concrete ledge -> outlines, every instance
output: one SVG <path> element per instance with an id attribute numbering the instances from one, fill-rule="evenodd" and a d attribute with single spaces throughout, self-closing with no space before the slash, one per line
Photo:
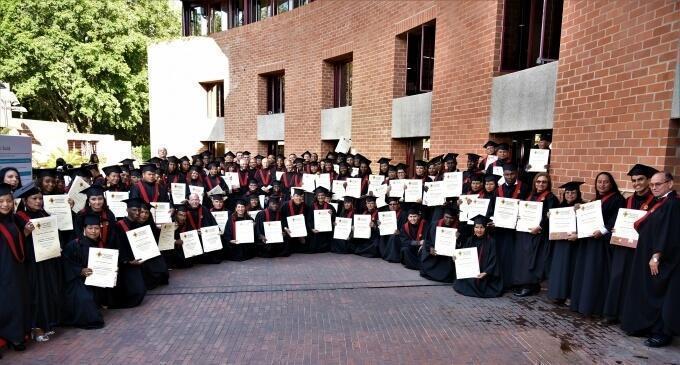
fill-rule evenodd
<path id="1" fill-rule="evenodd" d="M 430 135 L 432 92 L 425 93 L 393 99 L 392 106 L 392 138 L 426 137 Z"/>
<path id="2" fill-rule="evenodd" d="M 549 129 L 553 128 L 553 122 L 558 61 L 493 78 L 492 88 L 490 129 L 490 133 L 502 133 L 520 131 Z"/>
<path id="3" fill-rule="evenodd" d="M 351 105 L 346 107 L 332 108 L 321 110 L 321 140 L 338 140 L 342 137 L 347 137 L 348 139 L 351 135 L 352 109 Z"/>
<path id="4" fill-rule="evenodd" d="M 257 117 L 257 136 L 259 141 L 283 141 L 285 136 L 284 129 L 285 131 L 285 113 L 277 113 L 279 114 L 259 115 Z"/>

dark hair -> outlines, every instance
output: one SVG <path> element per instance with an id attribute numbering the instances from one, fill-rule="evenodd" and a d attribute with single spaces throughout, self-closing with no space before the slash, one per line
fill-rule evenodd
<path id="1" fill-rule="evenodd" d="M 572 206 L 576 204 L 580 204 L 584 203 L 584 201 L 582 197 L 582 193 L 579 188 L 574 189 L 576 190 L 566 189 L 564 190 L 561 201 L 559 205 L 559 207 L 565 207 Z M 575 191 L 577 195 L 575 201 L 572 203 L 568 203 L 565 198 L 565 195 L 567 191 Z"/>
<path id="2" fill-rule="evenodd" d="M 21 176 L 18 170 L 14 167 L 8 166 L 10 167 L 5 167 L 1 169 L 0 170 L 0 183 L 3 183 L 6 175 L 9 171 L 13 171 L 17 173 L 18 179 L 18 184 L 15 190 L 22 187 Z"/>
<path id="3" fill-rule="evenodd" d="M 595 184 L 597 184 L 597 179 L 602 175 L 606 175 L 610 181 L 611 185 L 611 187 L 610 192 L 614 192 L 615 193 L 620 194 L 620 191 L 615 179 L 614 178 L 611 173 L 602 171 L 604 172 L 597 173 L 595 180 Z M 600 199 L 601 197 L 600 193 L 599 192 L 596 187 L 595 191 L 596 193 L 596 199 Z"/>
<path id="4" fill-rule="evenodd" d="M 540 172 L 534 176 L 532 183 L 532 186 L 531 195 L 535 195 L 537 193 L 536 190 L 536 182 L 539 177 L 545 177 L 548 179 L 548 183 L 546 189 L 546 191 L 551 191 L 552 189 L 552 180 L 550 176 L 547 172 Z"/>

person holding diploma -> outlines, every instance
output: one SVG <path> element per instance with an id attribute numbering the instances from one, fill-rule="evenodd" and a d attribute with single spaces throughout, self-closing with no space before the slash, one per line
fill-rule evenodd
<path id="1" fill-rule="evenodd" d="M 267 258 L 276 257 L 285 257 L 290 256 L 290 250 L 287 242 L 276 243 L 269 243 L 266 239 L 264 226 L 264 222 L 282 221 L 282 216 L 280 208 L 280 200 L 276 197 L 270 197 L 268 200 L 268 205 L 266 209 L 258 213 L 255 219 L 255 231 L 257 250 L 258 256 Z"/>
<path id="2" fill-rule="evenodd" d="M 659 172 L 653 175 L 649 184 L 657 204 L 644 216 L 635 222 L 635 228 L 639 234 L 638 244 L 634 254 L 624 305 L 621 314 L 621 328 L 629 334 L 650 336 L 644 343 L 647 347 L 662 347 L 670 345 L 674 336 L 680 334 L 680 315 L 678 311 L 680 303 L 680 199 L 673 187 L 673 176 L 669 173 Z"/>
<path id="3" fill-rule="evenodd" d="M 346 240 L 337 239 L 333 239 L 331 245 L 331 252 L 341 254 L 346 254 L 353 253 L 355 248 L 352 242 L 352 236 L 350 233 L 350 237 Z M 353 219 L 355 213 L 354 204 L 354 199 L 346 195 L 343 199 L 343 204 L 339 214 L 336 216 L 343 218 Z M 333 221 L 334 226 L 336 225 L 335 218 Z"/>
<path id="4" fill-rule="evenodd" d="M 459 224 L 458 217 L 458 211 L 450 207 L 444 210 L 443 217 L 431 226 L 425 240 L 424 248 L 420 251 L 420 275 L 428 279 L 435 281 L 451 283 L 455 280 L 455 269 L 451 257 L 437 255 L 435 248 L 436 235 L 437 227 L 458 228 Z"/>
<path id="5" fill-rule="evenodd" d="M 146 294 L 146 286 L 142 272 L 142 261 L 135 258 L 126 232 L 140 227 L 138 222 L 140 209 L 146 202 L 140 198 L 130 198 L 123 201 L 127 204 L 127 216 L 118 221 L 112 228 L 114 235 L 114 241 L 119 251 L 119 264 L 118 281 L 116 286 L 113 291 L 113 301 L 111 305 L 112 308 L 130 308 L 135 307 L 141 304 Z"/>
<path id="6" fill-rule="evenodd" d="M 550 243 L 548 239 L 549 230 L 547 213 L 550 209 L 555 208 L 559 205 L 559 201 L 551 191 L 552 187 L 551 179 L 548 173 L 542 172 L 534 176 L 532 192 L 527 201 L 542 202 L 541 222 L 529 232 L 516 231 L 512 282 L 520 288 L 514 295 L 524 297 L 539 293 L 541 281 L 546 278 L 550 265 Z"/>
<path id="7" fill-rule="evenodd" d="M 87 201 L 85 207 L 77 213 L 73 222 L 75 236 L 82 237 L 84 230 L 84 225 L 83 221 L 85 216 L 89 214 L 96 214 L 100 216 L 101 232 L 101 238 L 103 241 L 104 245 L 108 247 L 108 243 L 111 242 L 115 245 L 113 234 L 113 225 L 117 222 L 114 213 L 106 206 L 105 192 L 105 188 L 100 185 L 93 185 L 82 191 L 87 197 Z"/>
<path id="8" fill-rule="evenodd" d="M 182 204 L 176 205 L 173 206 L 173 221 L 177 225 L 174 233 L 175 239 L 175 246 L 174 250 L 161 252 L 164 256 L 171 267 L 181 269 L 191 267 L 196 263 L 197 257 L 192 257 L 186 258 L 182 247 L 183 242 L 180 236 L 181 233 L 193 230 L 187 221 L 187 213 L 188 207 L 186 203 Z"/>
<path id="9" fill-rule="evenodd" d="M 157 180 L 157 168 L 155 164 L 145 164 L 140 166 L 141 174 L 141 180 L 133 184 L 130 189 L 129 198 L 138 198 L 143 199 L 146 203 L 159 202 L 169 202 L 167 191 Z"/>
<path id="10" fill-rule="evenodd" d="M 333 238 L 333 231 L 322 232 L 315 230 L 315 222 L 314 211 L 319 210 L 329 210 L 331 218 L 331 225 L 334 221 L 337 213 L 334 207 L 327 202 L 326 198 L 332 193 L 326 188 L 322 186 L 314 189 L 315 199 L 307 213 L 306 221 L 309 234 L 308 239 L 310 247 L 310 253 L 320 253 L 330 251 L 331 245 Z"/>
<path id="11" fill-rule="evenodd" d="M 291 194 L 292 198 L 292 188 L 301 186 L 302 180 L 302 174 L 296 171 L 293 162 L 287 159 L 284 163 L 285 171 L 282 175 L 280 180 L 282 184 L 283 191 L 288 194 Z"/>
<path id="12" fill-rule="evenodd" d="M 492 163 L 486 168 L 483 166 L 480 168 L 485 169 L 486 175 L 493 174 L 493 167 L 502 167 L 507 164 L 511 164 L 510 151 L 510 147 L 508 143 L 499 143 L 496 148 L 496 154 L 498 159 Z"/>
<path id="13" fill-rule="evenodd" d="M 105 182 L 104 187 L 106 191 L 121 192 L 128 191 L 128 189 L 122 184 L 120 174 L 121 176 L 122 171 L 121 167 L 117 165 L 113 165 L 111 166 L 107 166 L 102 168 L 105 175 Z"/>
<path id="14" fill-rule="evenodd" d="M 479 170 L 478 167 L 481 156 L 473 153 L 466 153 L 467 157 L 466 169 L 463 173 L 463 191 L 469 190 L 472 177 L 478 174 Z"/>
<path id="15" fill-rule="evenodd" d="M 401 257 L 401 262 L 406 268 L 414 270 L 420 270 L 420 252 L 423 248 L 425 241 L 425 234 L 427 234 L 428 228 L 425 220 L 421 218 L 421 212 L 414 206 L 409 208 L 407 222 L 400 227 Z"/>
<path id="16" fill-rule="evenodd" d="M 309 246 L 305 237 L 296 237 L 294 238 L 290 237 L 291 232 L 288 227 L 288 217 L 301 214 L 305 217 L 308 208 L 304 202 L 303 190 L 295 187 L 291 192 L 291 199 L 288 201 L 283 203 L 281 209 L 281 221 L 284 232 L 289 238 L 288 240 L 290 247 L 292 253 L 305 253 L 309 251 Z"/>
<path id="17" fill-rule="evenodd" d="M 635 249 L 629 247 L 611 244 L 609 247 L 610 251 L 610 267 L 608 284 L 603 312 L 603 317 L 602 324 L 606 325 L 618 323 L 620 314 L 623 307 L 626 296 L 626 284 L 629 279 L 630 267 L 631 269 Z M 654 196 L 649 187 L 649 183 L 652 176 L 659 171 L 654 168 L 641 164 L 635 164 L 626 175 L 630 176 L 633 187 L 635 191 L 633 195 L 627 198 L 625 204 L 625 208 L 649 211 L 656 203 Z"/>
<path id="18" fill-rule="evenodd" d="M 572 311 L 576 311 L 587 317 L 595 315 L 600 316 L 603 312 L 610 270 L 609 261 L 609 254 L 611 234 L 619 209 L 625 206 L 625 199 L 619 191 L 618 185 L 611 174 L 607 172 L 600 172 L 596 177 L 596 200 L 601 200 L 602 206 L 602 215 L 605 226 L 594 232 L 592 237 L 585 238 L 578 251 L 575 264 L 570 307 Z"/>
<path id="19" fill-rule="evenodd" d="M 201 197 L 195 193 L 191 193 L 188 198 L 186 213 L 186 221 L 188 226 L 186 230 L 201 230 L 199 228 L 217 225 L 214 217 L 206 207 L 201 204 Z M 201 255 L 199 259 L 201 263 L 208 264 L 220 264 L 225 254 L 222 249 L 216 251 L 208 252 Z"/>
<path id="20" fill-rule="evenodd" d="M 218 186 L 225 192 L 229 191 L 225 181 L 220 177 L 219 172 L 219 164 L 216 162 L 212 162 L 207 165 L 209 170 L 207 175 L 204 180 L 205 180 L 205 192 L 207 193 L 211 190 Z"/>
<path id="21" fill-rule="evenodd" d="M 85 286 L 85 278 L 92 274 L 92 269 L 88 268 L 89 247 L 102 248 L 111 248 L 105 246 L 100 238 L 100 216 L 95 214 L 89 214 L 83 217 L 83 231 L 80 236 L 67 244 L 63 252 L 64 276 L 64 281 L 62 323 L 63 325 L 86 329 L 98 329 L 104 327 L 104 320 L 99 308 L 108 304 L 109 289 Z"/>
<path id="22" fill-rule="evenodd" d="M 227 222 L 224 235 L 227 242 L 228 242 L 227 249 L 227 256 L 230 261 L 244 261 L 253 258 L 256 253 L 256 248 L 254 243 L 241 243 L 236 240 L 236 222 L 244 220 L 254 220 L 247 212 L 246 205 L 248 204 L 242 198 L 236 201 L 235 211 L 230 216 Z"/>
<path id="23" fill-rule="evenodd" d="M 566 240 L 557 240 L 553 241 L 553 249 L 549 275 L 548 290 L 548 296 L 556 305 L 565 305 L 566 299 L 570 299 L 572 281 L 574 272 L 575 258 L 581 244 L 576 233 L 569 235 Z M 581 195 L 580 186 L 584 182 L 574 181 L 563 184 L 560 188 L 564 190 L 561 202 L 557 208 L 574 207 L 574 210 L 578 204 L 584 203 Z"/>
<path id="24" fill-rule="evenodd" d="M 482 146 L 485 148 L 486 156 L 479 161 L 478 170 L 478 171 L 483 172 L 486 170 L 486 163 L 489 156 L 496 156 L 497 152 L 498 143 L 497 143 L 493 141 L 489 140 Z"/>
<path id="25" fill-rule="evenodd" d="M 401 227 L 407 222 L 408 216 L 407 212 L 401 209 L 400 201 L 400 197 L 387 197 L 387 207 L 389 211 L 394 211 L 397 217 L 397 229 L 393 234 L 382 236 L 380 238 L 380 243 L 379 250 L 383 259 L 389 262 L 396 263 L 401 262 L 401 244 L 399 227 Z"/>
<path id="26" fill-rule="evenodd" d="M 163 286 L 169 284 L 169 274 L 167 264 L 163 255 L 151 258 L 142 263 L 142 272 L 147 290 L 151 290 L 159 286 Z M 142 202 L 137 219 L 138 227 L 149 226 L 157 243 L 159 242 L 160 230 L 156 224 L 151 213 L 151 205 Z"/>
<path id="27" fill-rule="evenodd" d="M 36 228 L 30 220 L 50 216 L 43 208 L 43 197 L 40 191 L 33 183 L 26 186 L 17 190 L 18 197 L 22 199 L 23 209 L 18 211 L 16 215 L 19 226 L 23 228 L 25 236 L 26 265 L 30 297 L 30 309 L 32 337 L 36 342 L 49 341 L 49 335 L 54 334 L 54 328 L 60 323 L 61 297 L 63 286 L 62 261 L 61 256 L 37 262 L 35 252 L 32 232 Z M 64 246 L 58 243 L 60 247 Z"/>
<path id="28" fill-rule="evenodd" d="M 380 237 L 378 225 L 378 212 L 376 204 L 376 197 L 372 195 L 369 195 L 362 197 L 365 201 L 365 205 L 366 207 L 362 214 L 371 216 L 371 220 L 370 224 L 371 232 L 370 238 L 353 238 L 352 242 L 354 246 L 354 254 L 369 258 L 381 257 L 379 251 Z"/>
<path id="29" fill-rule="evenodd" d="M 500 275 L 500 269 L 497 262 L 495 243 L 494 239 L 487 234 L 487 227 L 490 219 L 482 215 L 478 215 L 471 219 L 474 221 L 473 236 L 467 239 L 464 243 L 460 245 L 460 248 L 469 248 L 476 247 L 478 255 L 480 273 L 477 278 L 461 279 L 455 280 L 453 287 L 456 292 L 466 296 L 482 298 L 490 298 L 502 296 L 503 290 L 503 284 Z"/>

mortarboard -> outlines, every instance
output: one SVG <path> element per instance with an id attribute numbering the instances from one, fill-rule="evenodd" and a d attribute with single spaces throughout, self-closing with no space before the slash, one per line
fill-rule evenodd
<path id="1" fill-rule="evenodd" d="M 122 171 L 120 166 L 116 165 L 111 165 L 113 166 L 107 166 L 102 168 L 103 171 L 105 175 L 108 175 L 112 173 L 119 173 L 119 175 Z"/>
<path id="2" fill-rule="evenodd" d="M 658 170 L 652 167 L 646 165 L 640 164 L 635 164 L 630 170 L 627 175 L 629 176 L 642 175 L 646 176 L 647 178 L 651 178 L 654 174 L 658 172 Z"/>
<path id="3" fill-rule="evenodd" d="M 100 215 L 91 213 L 89 213 L 84 216 L 83 221 L 83 225 L 86 226 L 94 225 L 98 226 L 101 224 L 101 220 Z"/>
<path id="4" fill-rule="evenodd" d="M 81 191 L 84 194 L 89 198 L 93 196 L 104 196 L 104 192 L 105 190 L 101 185 L 97 185 L 95 184 Z"/>
<path id="5" fill-rule="evenodd" d="M 580 189 L 580 185 L 584 184 L 584 182 L 576 181 L 570 181 L 572 182 L 568 182 L 560 186 L 559 188 L 564 189 L 570 191 L 577 191 Z"/>
<path id="6" fill-rule="evenodd" d="M 466 153 L 467 157 L 468 155 L 468 160 L 473 161 L 478 161 L 481 157 L 480 155 L 472 153 Z"/>
<path id="7" fill-rule="evenodd" d="M 477 224 L 481 224 L 484 226 L 486 226 L 490 221 L 491 223 L 491 219 L 485 216 L 480 214 L 481 215 L 477 215 L 471 219 L 475 225 Z"/>
<path id="8" fill-rule="evenodd" d="M 485 148 L 489 147 L 490 146 L 494 147 L 498 147 L 498 144 L 495 142 L 490 140 L 486 142 L 483 146 Z"/>
<path id="9" fill-rule="evenodd" d="M 388 164 L 391 160 L 392 162 L 392 159 L 384 157 L 381 157 L 377 162 L 380 164 Z"/>
<path id="10" fill-rule="evenodd" d="M 497 149 L 500 150 L 509 150 L 509 144 L 507 143 L 500 143 L 499 145 L 498 143 Z"/>

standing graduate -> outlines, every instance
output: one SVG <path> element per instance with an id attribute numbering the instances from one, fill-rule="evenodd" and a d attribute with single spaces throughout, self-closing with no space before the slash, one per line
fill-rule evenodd
<path id="1" fill-rule="evenodd" d="M 483 298 L 490 298 L 502 296 L 503 286 L 499 267 L 496 258 L 495 242 L 487 233 L 487 226 L 490 221 L 490 219 L 482 215 L 477 215 L 472 219 L 474 223 L 474 234 L 463 243 L 460 248 L 469 248 L 476 247 L 478 256 L 480 272 L 477 278 L 459 279 L 455 281 L 453 286 L 455 291 L 463 295 L 467 296 Z"/>
<path id="2" fill-rule="evenodd" d="M 629 247 L 611 244 L 610 247 L 610 269 L 605 302 L 603 312 L 603 317 L 602 324 L 609 324 L 618 323 L 621 310 L 623 307 L 626 295 L 626 285 L 629 279 L 630 268 L 632 264 L 635 249 Z M 649 184 L 651 177 L 659 171 L 652 167 L 640 164 L 635 164 L 628 173 L 630 177 L 635 193 L 626 199 L 625 208 L 630 209 L 634 209 L 647 211 L 652 208 L 656 202 L 654 196 L 649 188 Z"/>
<path id="3" fill-rule="evenodd" d="M 337 213 L 334 207 L 327 202 L 326 201 L 326 197 L 330 196 L 330 191 L 324 187 L 317 187 L 314 191 L 315 195 L 315 199 L 307 213 L 306 219 L 308 232 L 310 232 L 308 238 L 310 249 L 310 253 L 318 253 L 330 251 L 331 245 L 333 238 L 333 230 L 325 232 L 321 232 L 315 229 L 315 222 L 314 211 L 321 210 L 327 210 L 331 217 L 331 226 L 334 221 Z"/>
<path id="4" fill-rule="evenodd" d="M 255 234 L 257 249 L 257 255 L 261 257 L 271 258 L 272 257 L 285 257 L 290 256 L 290 249 L 285 239 L 284 242 L 273 243 L 267 241 L 264 228 L 264 222 L 282 221 L 282 216 L 280 208 L 280 200 L 276 197 L 270 197 L 268 200 L 267 208 L 259 212 L 255 218 Z"/>
<path id="5" fill-rule="evenodd" d="M 114 240 L 119 250 L 119 262 L 118 281 L 114 290 L 112 308 L 128 308 L 135 307 L 141 304 L 146 294 L 146 286 L 142 272 L 142 261 L 135 258 L 126 233 L 130 230 L 139 228 L 138 217 L 141 206 L 146 202 L 139 198 L 130 198 L 124 201 L 127 205 L 127 216 L 117 222 L 113 229 L 114 233 Z"/>
<path id="6" fill-rule="evenodd" d="M 169 200 L 167 192 L 165 188 L 161 186 L 157 180 L 157 168 L 155 164 L 147 164 L 140 166 L 142 176 L 140 181 L 136 182 L 130 189 L 129 198 L 138 198 L 143 199 L 146 203 L 159 202 L 168 202 Z"/>
<path id="7" fill-rule="evenodd" d="M 630 275 L 621 316 L 621 328 L 629 334 L 640 335 L 645 334 L 649 336 L 644 345 L 651 347 L 663 347 L 671 344 L 673 336 L 680 334 L 680 314 L 677 310 L 680 306 L 680 223 L 680 198 L 673 188 L 673 176 L 669 173 L 660 172 L 653 175 L 649 184 L 657 202 L 655 206 L 644 216 L 635 223 L 635 228 L 640 235 L 630 270 Z"/>
<path id="8" fill-rule="evenodd" d="M 281 207 L 281 217 L 282 225 L 285 234 L 288 238 L 288 242 L 292 253 L 304 253 L 309 252 L 309 245 L 307 241 L 307 237 L 290 237 L 291 233 L 290 229 L 288 227 L 288 222 L 287 218 L 292 216 L 299 215 L 307 216 L 306 215 L 308 208 L 303 200 L 303 190 L 298 188 L 293 188 L 291 194 L 291 199 L 288 201 L 283 203 Z"/>
<path id="9" fill-rule="evenodd" d="M 401 251 L 400 228 L 406 223 L 408 216 L 408 212 L 401 209 L 400 198 L 396 197 L 388 197 L 387 200 L 389 211 L 394 211 L 397 217 L 397 228 L 393 234 L 381 236 L 380 239 L 380 246 L 379 246 L 381 257 L 388 262 L 396 263 L 401 261 Z"/>
<path id="10" fill-rule="evenodd" d="M 573 278 L 575 261 L 576 255 L 581 244 L 581 240 L 579 240 L 575 232 L 568 235 L 567 239 L 552 241 L 553 248 L 550 268 L 548 288 L 548 297 L 552 300 L 554 304 L 563 305 L 570 297 Z M 581 195 L 580 186 L 584 182 L 575 181 L 571 181 L 559 187 L 564 190 L 561 202 L 557 208 L 573 207 L 584 202 Z"/>
<path id="11" fill-rule="evenodd" d="M 605 226 L 594 232 L 592 237 L 586 238 L 578 251 L 575 265 L 570 307 L 574 311 L 578 312 L 586 316 L 601 315 L 603 312 L 610 269 L 609 262 L 609 250 L 611 234 L 619 208 L 625 207 L 625 198 L 620 194 L 617 183 L 609 172 L 600 172 L 596 178 L 596 199 L 602 202 L 602 214 Z"/>
<path id="12" fill-rule="evenodd" d="M 85 329 L 96 329 L 104 327 L 104 320 L 99 308 L 108 304 L 108 289 L 86 286 L 85 281 L 86 277 L 92 275 L 92 269 L 88 267 L 89 250 L 91 247 L 98 248 L 112 248 L 105 246 L 100 238 L 100 215 L 88 214 L 83 219 L 83 231 L 78 235 L 82 236 L 73 240 L 67 244 L 63 252 L 64 274 L 64 295 L 62 324 Z"/>
<path id="13" fill-rule="evenodd" d="M 406 268 L 414 270 L 420 270 L 420 252 L 423 248 L 425 241 L 425 236 L 428 232 L 428 228 L 425 220 L 421 218 L 421 211 L 415 206 L 409 208 L 407 221 L 400 228 L 401 256 L 401 262 Z"/>
<path id="14" fill-rule="evenodd" d="M 372 195 L 370 195 L 363 197 L 366 206 L 362 214 L 371 216 L 370 229 L 371 227 L 371 234 L 369 238 L 353 238 L 354 252 L 357 255 L 370 258 L 380 257 L 379 246 L 380 242 L 380 238 L 378 224 L 378 212 L 376 204 L 376 197 Z"/>
<path id="15" fill-rule="evenodd" d="M 510 147 L 508 143 L 500 143 L 496 148 L 496 152 L 498 159 L 489 165 L 485 170 L 487 174 L 493 174 L 493 167 L 501 167 L 507 164 L 511 163 L 510 152 Z"/>
<path id="16" fill-rule="evenodd" d="M 431 280 L 442 282 L 452 283 L 455 279 L 455 270 L 452 257 L 438 255 L 435 249 L 435 243 L 436 239 L 437 227 L 444 227 L 457 229 L 459 225 L 458 216 L 458 212 L 452 208 L 446 208 L 443 214 L 443 218 L 439 219 L 435 224 L 432 224 L 426 237 L 424 246 L 420 253 L 420 275 Z"/>
<path id="17" fill-rule="evenodd" d="M 284 163 L 285 171 L 282 175 L 280 180 L 282 184 L 282 190 L 286 193 L 292 195 L 292 188 L 301 186 L 301 180 L 302 176 L 296 171 L 292 161 L 286 159 Z"/>
<path id="18" fill-rule="evenodd" d="M 482 172 L 486 170 L 486 163 L 490 155 L 491 156 L 496 156 L 496 150 L 498 146 L 496 142 L 489 140 L 482 146 L 485 148 L 486 156 L 479 161 L 478 170 Z"/>
<path id="19" fill-rule="evenodd" d="M 236 201 L 235 209 L 228 219 L 225 231 L 225 239 L 228 243 L 227 248 L 227 259 L 234 261 L 244 261 L 253 258 L 256 253 L 256 248 L 254 243 L 239 242 L 236 238 L 236 222 L 244 220 L 254 220 L 247 212 L 246 205 L 247 205 L 246 201 L 240 199 Z"/>
<path id="20" fill-rule="evenodd" d="M 337 239 L 333 238 L 331 245 L 331 252 L 335 253 L 344 254 L 354 253 L 354 246 L 352 242 L 352 235 L 351 233 L 347 240 Z M 354 203 L 354 199 L 346 195 L 343 199 L 342 207 L 339 212 L 337 216 L 343 218 L 353 219 L 355 212 Z M 335 219 L 333 222 L 334 226 L 336 225 Z"/>

